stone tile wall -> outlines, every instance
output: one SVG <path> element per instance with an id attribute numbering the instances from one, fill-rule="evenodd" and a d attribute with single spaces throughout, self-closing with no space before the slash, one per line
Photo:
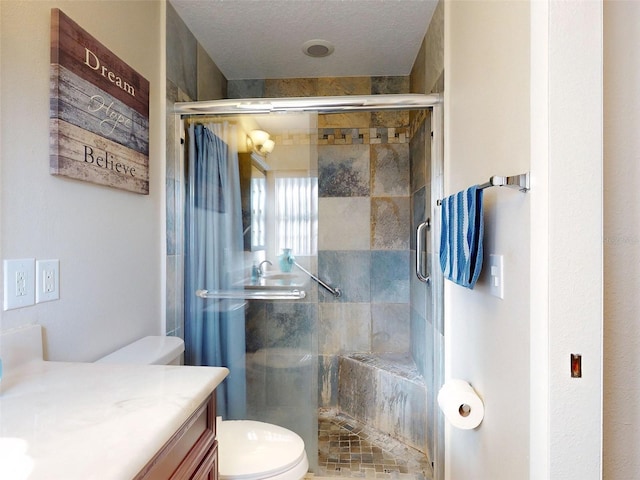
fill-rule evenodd
<path id="1" fill-rule="evenodd" d="M 321 406 L 337 406 L 339 385 L 339 358 L 353 352 L 412 354 L 421 375 L 427 375 L 433 363 L 426 319 L 427 297 L 423 285 L 415 282 L 415 240 L 411 234 L 426 215 L 425 203 L 430 197 L 426 147 L 430 126 L 427 114 L 410 117 L 406 111 L 320 115 L 318 138 L 277 138 L 276 142 L 282 144 L 313 142 L 318 146 L 319 210 L 318 275 L 330 284 L 341 288 L 343 296 L 336 299 L 322 289 L 313 292 L 309 301 L 297 306 L 283 302 L 272 304 L 253 302 L 247 312 L 248 353 L 260 356 L 270 350 L 276 354 L 282 348 L 304 351 L 313 351 L 308 342 L 317 342 L 320 357 L 318 395 Z M 380 93 L 405 93 L 409 91 L 409 77 L 377 78 L 304 79 L 235 81 L 228 83 L 229 97 L 338 95 Z M 168 167 L 167 184 L 168 212 L 168 303 L 167 332 L 182 335 L 181 292 L 171 287 L 181 284 L 182 263 L 180 239 L 175 212 L 180 209 L 180 184 L 175 171 Z M 294 389 L 306 376 L 291 375 L 290 382 L 284 385 L 268 378 L 268 370 L 258 368 L 247 372 L 255 385 L 249 391 L 257 404 L 273 404 L 281 401 L 282 391 Z M 168 102 L 189 100 L 188 85 L 180 86 L 168 78 Z M 249 364 L 262 365 L 261 359 L 250 357 Z M 385 378 L 374 383 L 375 389 L 389 381 Z M 175 138 L 168 133 L 168 148 Z M 382 411 L 392 409 L 388 402 Z M 391 422 L 394 412 L 385 422 Z"/>
<path id="2" fill-rule="evenodd" d="M 318 169 L 319 203 L 318 275 L 328 283 L 341 289 L 343 294 L 337 299 L 323 289 L 318 289 L 318 342 L 320 358 L 320 406 L 337 406 L 339 356 L 355 352 L 392 353 L 410 353 L 412 343 L 418 343 L 424 339 L 412 339 L 411 302 L 412 280 L 411 240 L 414 223 L 424 216 L 424 204 L 417 206 L 418 215 L 412 214 L 412 205 L 425 199 L 424 149 L 412 152 L 410 145 L 412 130 L 419 130 L 411 126 L 408 111 L 393 112 L 363 112 L 323 115 L 318 117 Z M 255 96 L 257 92 L 269 97 L 409 93 L 409 77 L 358 77 L 354 78 L 275 79 L 229 82 L 229 91 L 239 98 Z M 421 156 L 422 161 L 411 162 L 411 153 Z M 413 178 L 412 167 L 422 178 L 417 181 Z M 415 122 L 425 122 L 423 115 L 416 117 Z M 425 332 L 424 327 L 415 333 Z"/>
<path id="3" fill-rule="evenodd" d="M 252 304 L 247 315 L 248 351 L 256 353 L 266 346 L 277 349 L 285 339 L 302 344 L 317 342 L 320 355 L 319 399 L 322 406 L 337 406 L 338 358 L 353 352 L 409 352 L 426 383 L 429 418 L 424 421 L 432 438 L 435 407 L 435 388 L 433 375 L 434 349 L 441 352 L 443 345 L 442 327 L 424 314 L 431 311 L 430 296 L 422 284 L 415 281 L 415 240 L 411 234 L 428 213 L 424 207 L 430 203 L 428 143 L 430 121 L 426 113 L 387 112 L 320 115 L 317 141 L 320 179 L 318 272 L 325 280 L 343 289 L 343 297 L 336 299 L 321 290 L 314 290 L 304 306 Z M 443 91 L 443 1 L 437 8 L 410 77 L 380 77 L 289 79 L 226 81 L 186 28 L 171 6 L 167 5 L 167 104 L 195 99 L 346 95 Z M 167 333 L 182 336 L 182 226 L 179 219 L 183 207 L 179 165 L 174 163 L 176 139 L 172 116 L 167 112 Z M 299 323 L 290 320 L 302 317 L 308 320 Z M 294 375 L 292 385 L 301 380 Z M 271 383 L 265 376 L 262 384 Z"/>
<path id="4" fill-rule="evenodd" d="M 166 335 L 184 337 L 184 316 L 183 312 L 184 296 L 184 245 L 183 241 L 184 197 L 183 165 L 180 160 L 175 116 L 171 110 L 175 102 L 218 99 L 226 96 L 227 81 L 219 70 L 169 3 L 167 3 L 167 74 L 166 93 L 167 101 L 166 124 L 166 144 L 167 154 L 166 177 L 166 269 Z"/>

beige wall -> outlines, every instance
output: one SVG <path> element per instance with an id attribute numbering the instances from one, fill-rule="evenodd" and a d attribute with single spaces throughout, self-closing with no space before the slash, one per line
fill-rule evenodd
<path id="1" fill-rule="evenodd" d="M 44 325 L 46 356 L 52 360 L 92 360 L 145 334 L 159 334 L 162 330 L 163 281 L 164 187 L 165 152 L 163 123 L 164 113 L 164 3 L 158 2 L 112 1 L 108 2 L 60 1 L 27 2 L 4 0 L 0 2 L 1 22 L 0 36 L 1 46 L 1 211 L 0 250 L 2 258 L 60 259 L 60 300 L 1 313 L 0 328 L 8 328 L 30 323 Z M 50 10 L 58 7 L 150 82 L 150 194 L 145 196 L 50 175 L 48 169 L 49 147 L 49 92 Z"/>
<path id="2" fill-rule="evenodd" d="M 640 467 L 638 448 L 640 444 L 640 420 L 637 409 L 640 392 L 640 327 L 638 323 L 640 280 L 640 227 L 637 221 L 640 215 L 640 135 L 640 91 L 638 87 L 638 72 L 640 68 L 640 32 L 637 27 L 640 21 L 640 2 L 604 2 L 604 198 L 605 216 L 604 227 L 605 295 L 604 356 L 604 477 L 608 480 L 623 480 L 637 477 Z"/>
<path id="3" fill-rule="evenodd" d="M 472 291 L 445 280 L 445 373 L 447 378 L 458 378 L 469 382 L 485 401 L 485 417 L 483 423 L 475 430 L 448 429 L 446 448 L 446 479 L 527 479 L 529 470 L 529 195 L 503 187 L 484 190 L 485 232 L 483 273 Z M 445 195 L 449 195 L 475 184 L 483 183 L 493 175 L 513 175 L 529 171 L 530 108 L 529 103 L 529 5 L 525 2 L 445 2 Z M 489 294 L 488 258 L 490 254 L 504 255 L 504 300 Z"/>

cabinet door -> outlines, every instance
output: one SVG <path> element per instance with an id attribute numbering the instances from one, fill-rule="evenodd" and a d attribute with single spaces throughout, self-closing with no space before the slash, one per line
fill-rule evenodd
<path id="1" fill-rule="evenodd" d="M 215 439 L 215 397 L 213 393 L 191 416 L 137 476 L 133 480 L 185 480 L 195 478 L 208 478 L 196 476 L 214 467 L 217 476 L 217 445 Z"/>
<path id="2" fill-rule="evenodd" d="M 207 455 L 203 461 L 200 466 L 191 478 L 194 480 L 218 480 L 218 446 L 216 440 L 214 447 Z"/>

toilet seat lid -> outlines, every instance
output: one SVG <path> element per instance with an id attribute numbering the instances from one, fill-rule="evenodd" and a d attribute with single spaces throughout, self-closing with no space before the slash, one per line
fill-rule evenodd
<path id="1" fill-rule="evenodd" d="M 225 420 L 218 424 L 217 436 L 219 444 L 219 473 L 221 478 L 232 479 L 247 479 L 268 477 L 276 475 L 290 469 L 302 461 L 306 456 L 303 439 L 292 431 L 276 425 L 256 421 L 244 420 Z"/>

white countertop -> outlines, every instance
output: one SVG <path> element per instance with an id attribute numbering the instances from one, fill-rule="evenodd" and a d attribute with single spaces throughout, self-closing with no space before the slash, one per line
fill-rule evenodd
<path id="1" fill-rule="evenodd" d="M 35 360 L 19 366 L 4 375 L 0 384 L 0 478 L 4 480 L 91 480 L 127 480 L 136 475 L 228 374 L 227 368 L 203 367 L 50 362 Z"/>

